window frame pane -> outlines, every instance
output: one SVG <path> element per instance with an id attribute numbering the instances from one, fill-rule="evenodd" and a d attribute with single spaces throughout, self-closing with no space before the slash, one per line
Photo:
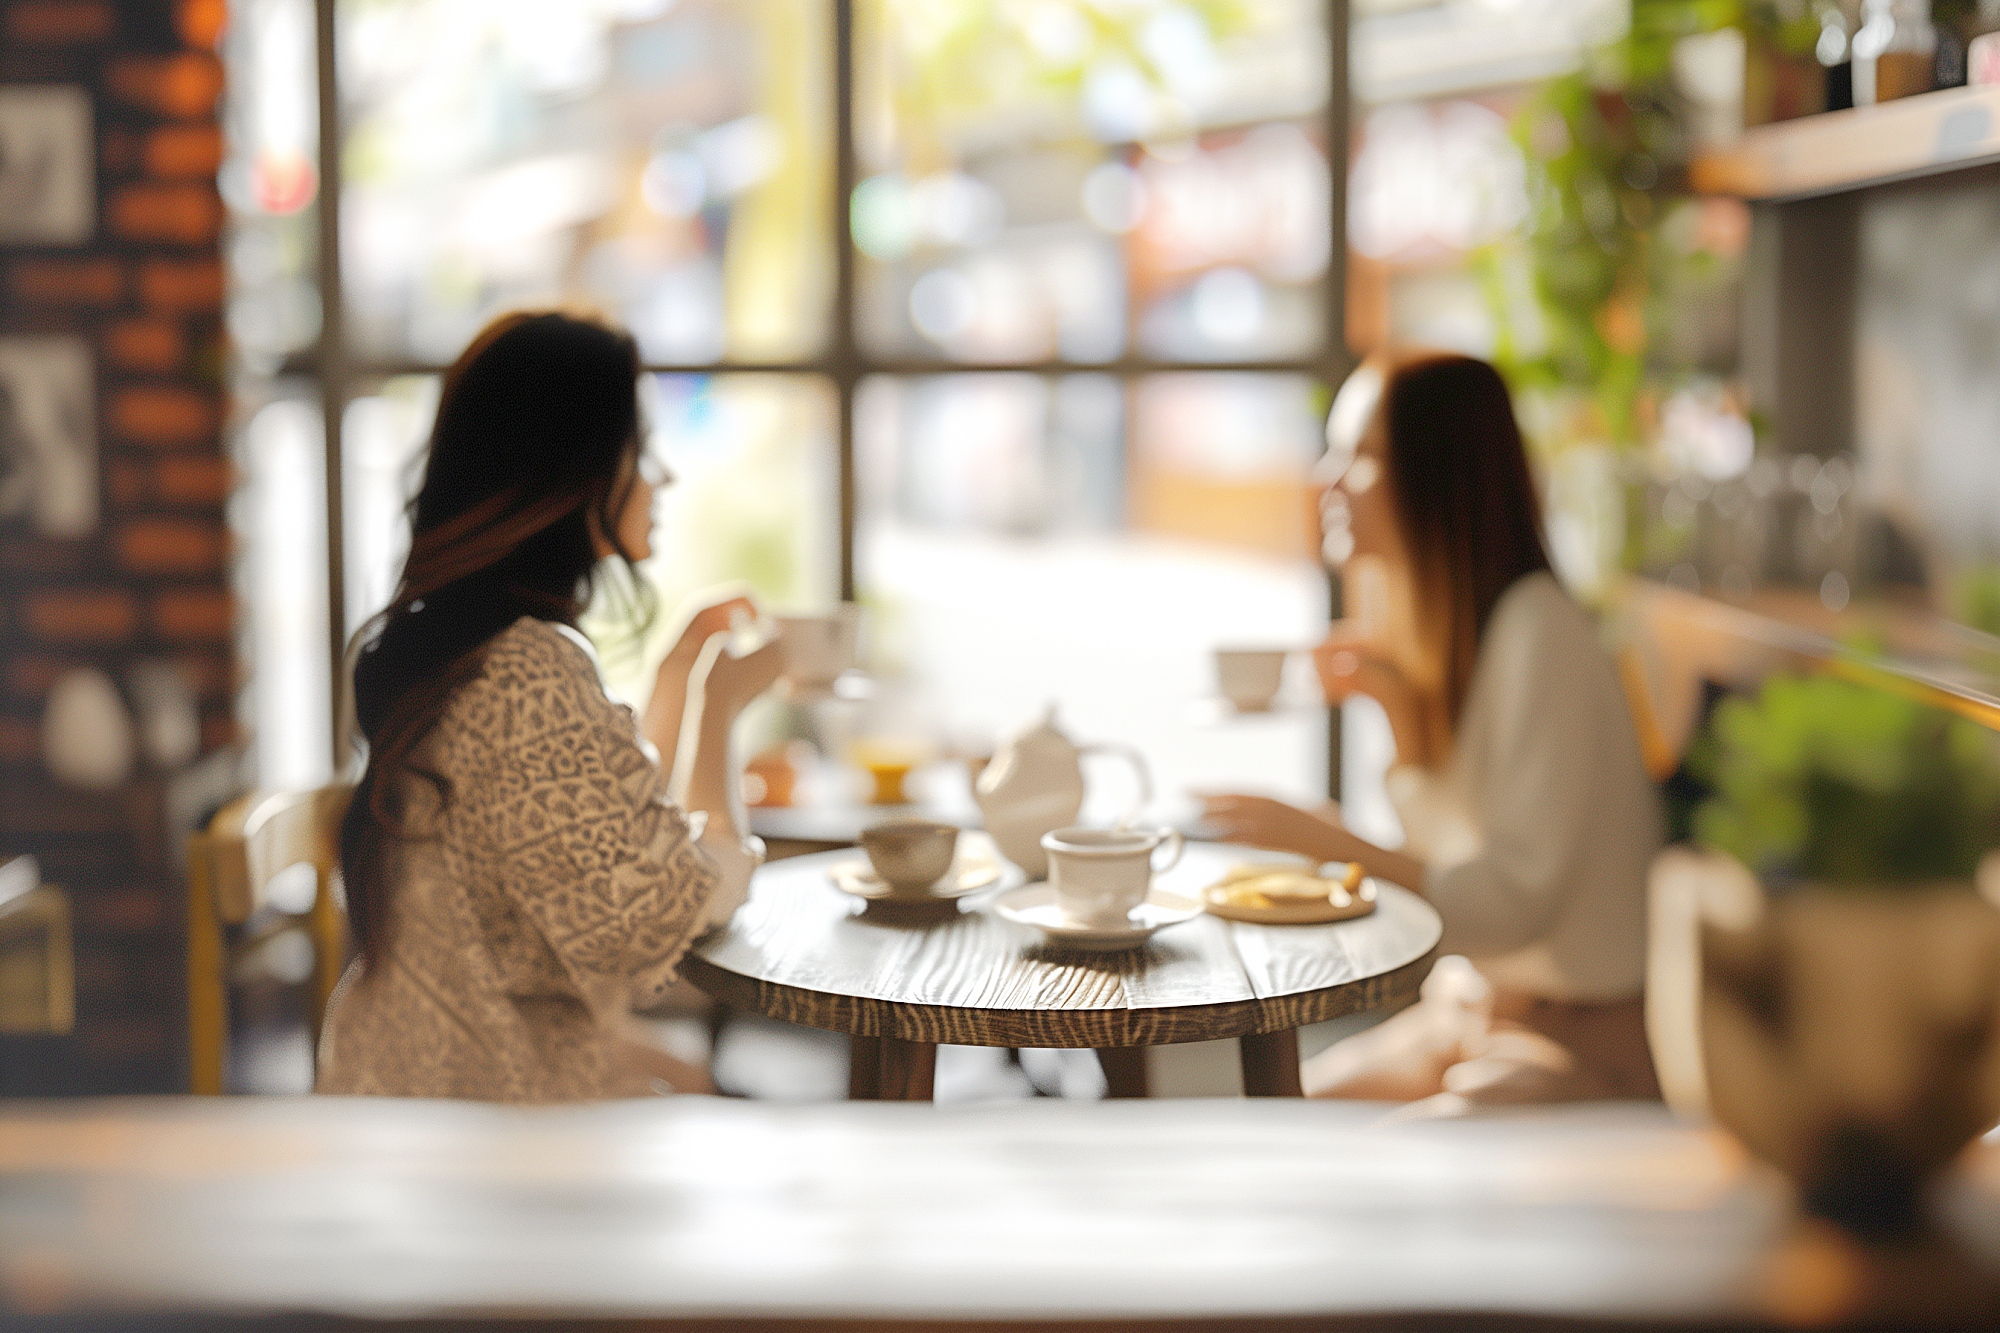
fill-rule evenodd
<path id="1" fill-rule="evenodd" d="M 836 397 L 839 595 L 854 600 L 856 493 L 855 423 L 860 385 L 872 375 L 918 376 L 1015 370 L 1049 377 L 1077 373 L 1114 376 L 1128 395 L 1147 377 L 1168 373 L 1285 373 L 1338 384 L 1352 363 L 1345 336 L 1346 148 L 1349 142 L 1349 0 L 1325 0 L 1324 36 L 1328 47 L 1324 135 L 1328 158 L 1328 266 L 1314 290 L 1322 306 L 1321 334 L 1309 351 L 1262 359 L 1180 359 L 1146 354 L 1143 338 L 1129 336 L 1124 354 L 1108 362 L 1073 362 L 1059 356 L 1010 364 L 953 362 L 944 357 L 872 355 L 857 338 L 858 276 L 850 207 L 861 175 L 856 158 L 856 0 L 825 0 L 831 9 L 830 76 L 834 166 L 833 207 L 827 210 L 835 269 L 830 339 L 821 351 L 808 356 L 772 360 L 648 361 L 648 374 L 811 375 L 831 382 Z M 395 375 L 436 375 L 448 368 L 442 363 L 372 361 L 352 355 L 344 344 L 345 286 L 339 263 L 342 136 L 338 119 L 336 13 L 341 0 L 314 0 L 320 79 L 320 246 L 333 252 L 320 263 L 318 290 L 324 316 L 317 345 L 288 359 L 278 372 L 317 376 L 328 422 L 327 463 L 342 483 L 327 487 L 330 604 L 346 609 L 341 495 L 345 485 L 341 422 L 355 385 Z M 1340 789 L 1337 713 L 1329 737 L 1329 789 Z M 1294 110 L 1255 123 L 1300 123 Z M 1334 579 L 1329 607 L 1337 615 L 1340 595 Z"/>

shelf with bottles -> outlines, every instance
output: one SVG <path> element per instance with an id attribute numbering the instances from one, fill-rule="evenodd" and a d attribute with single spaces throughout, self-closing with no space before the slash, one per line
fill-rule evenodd
<path id="1" fill-rule="evenodd" d="M 1799 94 L 1798 64 L 1823 71 L 1823 84 L 1804 99 L 1764 97 L 1774 122 L 1747 129 L 1737 140 L 1698 155 L 1690 165 L 1690 180 L 1697 192 L 1776 200 L 1835 193 L 2000 160 L 2000 0 L 1814 0 L 1820 39 L 1811 55 L 1762 50 L 1768 68 L 1748 82 L 1769 92 L 1781 86 Z"/>
<path id="2" fill-rule="evenodd" d="M 1949 89 L 1843 111 L 1829 112 L 1747 130 L 1733 147 L 1699 156 L 1690 164 L 1690 182 L 1698 193 L 1732 195 L 1754 200 L 1775 200 L 1823 195 L 2000 161 L 2000 84 Z"/>

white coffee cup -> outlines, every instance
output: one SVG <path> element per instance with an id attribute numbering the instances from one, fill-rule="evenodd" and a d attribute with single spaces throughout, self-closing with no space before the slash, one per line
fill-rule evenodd
<path id="1" fill-rule="evenodd" d="M 830 687 L 841 674 L 856 664 L 860 608 L 844 603 L 837 611 L 821 615 L 793 615 L 776 617 L 786 679 L 801 688 L 811 691 L 822 691 Z"/>
<path id="2" fill-rule="evenodd" d="M 1287 654 L 1286 649 L 1243 649 L 1219 648 L 1214 651 L 1219 692 L 1239 711 L 1252 712 L 1269 710 L 1280 691 Z"/>
<path id="3" fill-rule="evenodd" d="M 1172 868 L 1182 856 L 1182 836 L 1171 829 L 1135 829 L 1103 830 L 1070 827 L 1045 834 L 1040 843 L 1050 858 L 1049 882 L 1058 908 L 1067 919 L 1087 925 L 1112 927 L 1127 924 L 1131 914 L 1148 896 L 1154 875 Z M 1165 863 L 1156 865 L 1155 854 L 1162 847 L 1169 849 Z"/>

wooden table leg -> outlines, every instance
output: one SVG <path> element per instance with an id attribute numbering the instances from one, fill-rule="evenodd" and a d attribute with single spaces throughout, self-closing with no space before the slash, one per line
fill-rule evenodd
<path id="1" fill-rule="evenodd" d="M 878 1038 L 881 1051 L 879 1097 L 884 1100 L 929 1101 L 933 1099 L 937 1048 L 934 1043 L 904 1040 L 896 1037 Z"/>
<path id="2" fill-rule="evenodd" d="M 1245 1096 L 1250 1097 L 1299 1097 L 1303 1095 L 1300 1070 L 1297 1030 L 1283 1030 L 1278 1032 L 1242 1036 L 1239 1040 L 1240 1056 Z"/>
<path id="3" fill-rule="evenodd" d="M 850 1066 L 848 1100 L 879 1100 L 882 1095 L 882 1038 L 870 1036 L 850 1035 Z"/>
<path id="4" fill-rule="evenodd" d="M 1148 1098 L 1149 1092 L 1146 1053 L 1143 1047 L 1123 1047 L 1119 1048 L 1097 1048 L 1096 1054 L 1107 1083 L 1107 1097 L 1113 1099 Z"/>

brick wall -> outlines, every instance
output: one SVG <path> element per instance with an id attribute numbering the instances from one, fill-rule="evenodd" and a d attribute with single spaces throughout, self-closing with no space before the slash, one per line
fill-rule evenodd
<path id="1" fill-rule="evenodd" d="M 232 481 L 223 447 L 222 210 L 214 180 L 223 145 L 216 115 L 223 70 L 214 52 L 223 17 L 223 0 L 0 0 L 0 85 L 65 84 L 85 87 L 93 100 L 98 221 L 94 239 L 82 246 L 14 246 L 0 249 L 0 334 L 79 334 L 95 350 L 100 518 L 94 534 L 71 540 L 39 536 L 20 518 L 0 523 L 0 854 L 31 852 L 72 896 L 76 919 L 78 1027 L 71 1039 L 0 1042 L 0 1091 L 158 1091 L 184 1086 L 181 885 L 163 828 L 165 774 L 141 764 L 123 790 L 95 794 L 59 786 L 40 760 L 40 715 L 52 684 L 76 666 L 96 666 L 122 685 L 135 661 L 174 661 L 197 693 L 204 753 L 233 742 L 235 675 L 224 506 Z"/>

